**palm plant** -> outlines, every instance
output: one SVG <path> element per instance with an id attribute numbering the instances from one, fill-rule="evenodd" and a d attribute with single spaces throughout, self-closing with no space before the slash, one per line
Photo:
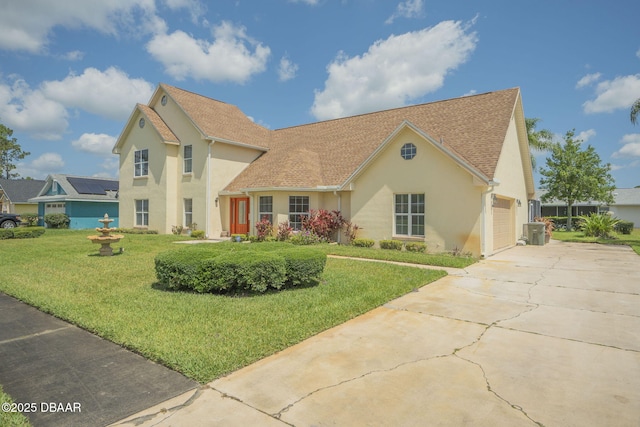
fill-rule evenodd
<path id="1" fill-rule="evenodd" d="M 640 98 L 634 102 L 634 103 L 631 108 L 630 115 L 630 119 L 633 124 L 637 124 L 638 118 L 639 113 L 640 115 Z"/>
<path id="2" fill-rule="evenodd" d="M 553 133 L 546 129 L 544 129 L 537 131 L 536 130 L 537 123 L 541 120 L 538 118 L 525 118 L 528 139 L 530 148 L 536 151 L 545 151 L 550 150 L 553 146 Z M 531 159 L 532 169 L 536 170 L 536 161 L 533 153 L 530 153 Z"/>

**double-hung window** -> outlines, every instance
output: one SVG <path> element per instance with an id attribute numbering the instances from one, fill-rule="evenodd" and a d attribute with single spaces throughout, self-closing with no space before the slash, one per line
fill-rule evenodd
<path id="1" fill-rule="evenodd" d="M 395 234 L 407 236 L 425 236 L 425 194 L 395 194 Z"/>
<path id="2" fill-rule="evenodd" d="M 148 166 L 149 168 L 148 159 L 148 149 L 143 149 L 141 150 L 136 150 L 134 154 L 134 177 L 148 176 Z"/>
<path id="3" fill-rule="evenodd" d="M 193 222 L 192 205 L 192 199 L 184 199 L 184 225 L 187 227 L 191 228 Z"/>
<path id="4" fill-rule="evenodd" d="M 192 145 L 185 145 L 183 151 L 183 159 L 184 157 L 183 166 L 183 172 L 184 174 L 188 174 L 192 173 Z"/>
<path id="5" fill-rule="evenodd" d="M 259 216 L 258 220 L 260 221 L 266 218 L 273 225 L 273 200 L 272 196 L 259 196 Z"/>
<path id="6" fill-rule="evenodd" d="M 135 225 L 141 227 L 147 227 L 149 224 L 149 200 L 135 200 L 135 206 L 136 220 Z"/>
<path id="7" fill-rule="evenodd" d="M 302 226 L 302 217 L 309 217 L 309 196 L 289 196 L 289 222 L 291 227 L 295 230 L 300 230 Z"/>

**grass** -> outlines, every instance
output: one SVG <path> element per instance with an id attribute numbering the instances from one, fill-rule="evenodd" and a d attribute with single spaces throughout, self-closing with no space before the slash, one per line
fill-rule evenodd
<path id="1" fill-rule="evenodd" d="M 464 256 L 456 256 L 449 254 L 437 254 L 421 253 L 383 249 L 368 248 L 343 245 L 320 245 L 328 255 L 336 255 L 350 257 L 391 261 L 456 268 L 464 268 L 476 262 L 476 258 Z"/>
<path id="2" fill-rule="evenodd" d="M 570 232 L 562 231 L 554 231 L 552 237 L 557 240 L 569 242 L 596 243 L 622 245 L 628 245 L 640 256 L 640 229 L 635 228 L 630 235 L 620 234 L 616 234 L 616 238 L 612 239 L 608 239 L 592 237 L 586 237 L 583 232 L 577 231 Z"/>
<path id="3" fill-rule="evenodd" d="M 3 391 L 2 386 L 0 386 L 0 404 L 3 404 L 3 409 L 0 409 L 0 426 L 7 427 L 27 427 L 31 426 L 30 422 L 26 416 L 19 412 L 13 412 L 5 410 L 4 404 L 10 404 L 14 402 L 11 397 Z M 11 410 L 11 407 L 8 408 Z"/>
<path id="4" fill-rule="evenodd" d="M 113 248 L 124 247 L 126 252 L 109 257 L 97 257 L 98 246 L 86 239 L 90 231 L 49 230 L 38 239 L 6 240 L 0 242 L 0 278 L 0 290 L 26 302 L 177 370 L 194 379 L 203 383 L 231 372 L 372 309 L 445 275 L 443 271 L 438 271 L 341 259 L 328 259 L 322 283 L 316 286 L 255 296 L 239 297 L 166 291 L 155 282 L 154 255 L 175 246 L 173 242 L 185 238 L 171 235 L 128 235 Z"/>

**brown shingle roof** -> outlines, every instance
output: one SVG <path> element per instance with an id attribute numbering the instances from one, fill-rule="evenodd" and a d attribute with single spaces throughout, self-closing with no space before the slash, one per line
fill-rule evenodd
<path id="1" fill-rule="evenodd" d="M 268 148 L 271 131 L 255 123 L 244 114 L 238 107 L 165 84 L 159 85 L 177 102 L 194 123 L 207 138 L 225 140 L 264 148 Z"/>
<path id="2" fill-rule="evenodd" d="M 358 167 L 406 120 L 439 142 L 448 150 L 489 179 L 493 178 L 508 126 L 519 95 L 519 88 L 500 91 L 343 118 L 272 131 L 269 151 L 251 164 L 226 187 L 225 191 L 237 191 L 241 189 L 285 187 L 312 188 L 319 186 L 335 186 L 343 184 Z"/>
<path id="3" fill-rule="evenodd" d="M 137 108 L 141 110 L 158 132 L 164 141 L 171 142 L 179 142 L 179 139 L 177 137 L 170 129 L 167 125 L 153 109 L 145 105 L 141 104 L 137 104 Z"/>

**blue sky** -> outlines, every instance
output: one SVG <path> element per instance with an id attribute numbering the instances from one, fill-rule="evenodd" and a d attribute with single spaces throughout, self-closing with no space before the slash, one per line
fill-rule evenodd
<path id="1" fill-rule="evenodd" d="M 25 0 L 0 0 L 0 122 L 14 130 L 14 136 L 30 155 L 17 165 L 20 176 L 44 179 L 48 173 L 117 177 L 117 158 L 110 151 L 136 103 L 147 103 L 158 83 L 162 82 L 236 105 L 259 124 L 275 129 L 343 116 L 509 88 L 521 87 L 526 117 L 540 118 L 539 128 L 550 129 L 560 139 L 571 128 L 587 143 L 594 146 L 603 161 L 611 164 L 618 188 L 640 186 L 640 126 L 630 124 L 629 107 L 640 95 L 640 1 L 541 0 L 527 3 L 510 0 L 467 1 L 457 0 L 267 0 L 208 1 L 190 0 Z M 538 164 L 543 165 L 546 154 L 539 153 Z"/>

